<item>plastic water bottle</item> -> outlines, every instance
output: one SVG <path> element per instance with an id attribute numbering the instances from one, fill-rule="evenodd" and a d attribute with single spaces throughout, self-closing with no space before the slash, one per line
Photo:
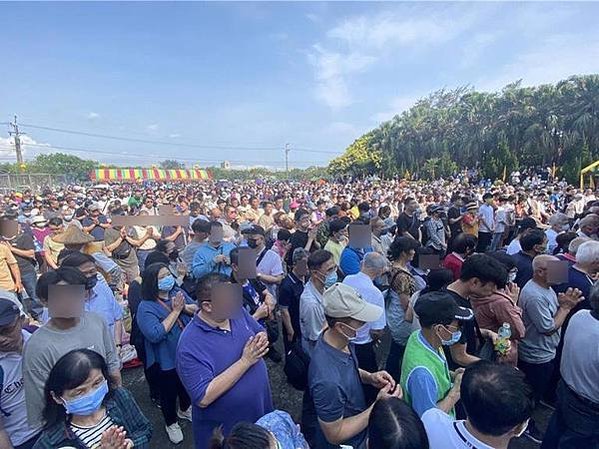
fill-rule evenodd
<path id="1" fill-rule="evenodd" d="M 498 331 L 498 340 L 495 346 L 495 350 L 500 354 L 505 356 L 507 353 L 509 345 L 509 340 L 511 336 L 511 328 L 509 323 L 504 323 Z"/>

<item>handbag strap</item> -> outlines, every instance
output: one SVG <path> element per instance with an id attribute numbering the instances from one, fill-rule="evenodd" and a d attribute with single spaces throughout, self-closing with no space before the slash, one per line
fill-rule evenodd
<path id="1" fill-rule="evenodd" d="M 160 299 L 158 297 L 157 301 L 165 310 L 169 312 L 169 314 L 172 312 L 172 308 L 170 307 Z M 181 330 L 183 330 L 185 327 L 183 323 L 179 317 L 178 317 L 176 321 Z"/>

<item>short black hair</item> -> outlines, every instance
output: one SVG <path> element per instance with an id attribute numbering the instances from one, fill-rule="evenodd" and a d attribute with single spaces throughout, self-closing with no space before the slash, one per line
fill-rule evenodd
<path id="1" fill-rule="evenodd" d="M 57 226 L 62 226 L 63 224 L 63 219 L 59 217 L 54 217 L 50 219 L 49 218 L 48 225 Z"/>
<path id="2" fill-rule="evenodd" d="M 197 282 L 195 292 L 195 298 L 198 303 L 209 300 L 214 285 L 221 283 L 231 283 L 231 279 L 227 276 L 221 273 L 211 272 L 201 277 Z"/>
<path id="3" fill-rule="evenodd" d="M 324 264 L 333 258 L 333 254 L 326 250 L 320 249 L 322 250 L 317 250 L 310 254 L 308 258 L 307 265 L 309 270 L 318 270 Z"/>
<path id="4" fill-rule="evenodd" d="M 291 237 L 291 233 L 288 230 L 284 229 L 280 229 L 277 233 L 277 240 L 284 241 L 289 241 Z"/>
<path id="5" fill-rule="evenodd" d="M 41 275 L 37 281 L 36 292 L 37 297 L 47 301 L 49 296 L 49 285 L 56 285 L 60 282 L 65 282 L 70 285 L 85 285 L 87 281 L 86 277 L 79 269 L 71 267 L 59 267 L 57 270 L 49 271 Z"/>
<path id="6" fill-rule="evenodd" d="M 490 199 L 488 198 L 493 198 L 493 194 L 489 192 L 487 192 L 483 195 L 482 199 L 485 200 Z"/>
<path id="7" fill-rule="evenodd" d="M 397 260 L 402 253 L 406 253 L 411 250 L 417 250 L 421 246 L 419 242 L 413 238 L 404 236 L 400 236 L 395 238 L 389 247 L 388 254 L 391 260 Z"/>
<path id="8" fill-rule="evenodd" d="M 310 214 L 307 209 L 302 208 L 298 208 L 300 209 L 297 209 L 294 215 L 294 219 L 295 221 L 299 221 L 303 218 L 302 217 L 307 215 L 309 216 Z"/>
<path id="9" fill-rule="evenodd" d="M 429 449 L 429 441 L 424 426 L 422 422 L 412 408 L 404 401 L 394 397 L 387 397 L 387 398 L 376 401 L 369 418 L 368 429 L 368 437 L 369 447 L 380 449 Z"/>
<path id="10" fill-rule="evenodd" d="M 161 263 L 166 265 L 170 265 L 170 260 L 166 254 L 162 252 L 155 249 L 148 254 L 144 263 L 144 270 L 152 264 L 157 263 Z"/>
<path id="11" fill-rule="evenodd" d="M 165 239 L 162 239 L 157 242 L 155 247 L 155 251 L 157 251 L 165 253 L 167 252 L 167 247 L 169 243 L 174 243 L 170 241 Z"/>
<path id="12" fill-rule="evenodd" d="M 513 257 L 504 251 L 496 251 L 488 254 L 504 266 L 507 271 L 510 271 L 516 268 L 516 263 Z"/>
<path id="13" fill-rule="evenodd" d="M 336 219 L 332 221 L 331 221 L 329 225 L 329 230 L 330 234 L 332 234 L 340 231 L 348 227 L 348 223 L 345 221 L 340 219 Z"/>
<path id="14" fill-rule="evenodd" d="M 427 286 L 424 290 L 431 291 L 438 291 L 442 289 L 448 285 L 453 282 L 453 273 L 451 270 L 444 268 L 439 268 L 435 269 L 431 269 L 426 277 L 427 282 Z M 421 294 L 425 292 L 422 290 Z"/>
<path id="15" fill-rule="evenodd" d="M 370 209 L 370 204 L 367 202 L 360 202 L 362 203 L 358 204 L 358 208 L 359 212 L 364 213 L 368 212 Z"/>
<path id="16" fill-rule="evenodd" d="M 530 418 L 535 406 L 531 387 L 526 381 L 522 372 L 508 365 L 482 360 L 467 367 L 463 376 L 460 391 L 461 400 L 469 420 L 475 429 L 486 435 L 500 436 L 505 434 L 516 426 L 523 423 Z"/>
<path id="17" fill-rule="evenodd" d="M 508 276 L 508 273 L 505 267 L 498 261 L 489 255 L 483 254 L 474 254 L 466 259 L 462 265 L 460 277 L 460 281 L 468 281 L 475 278 L 479 279 L 484 284 L 491 282 L 495 284 L 499 288 L 503 288 L 506 284 Z"/>
<path id="18" fill-rule="evenodd" d="M 452 250 L 459 254 L 463 254 L 470 250 L 474 250 L 477 245 L 477 238 L 471 234 L 463 233 L 459 233 L 455 238 L 452 243 Z"/>
<path id="19" fill-rule="evenodd" d="M 195 234 L 200 233 L 204 233 L 209 234 L 210 232 L 211 225 L 210 224 L 207 220 L 201 219 L 198 218 L 192 222 L 191 228 L 194 233 Z"/>
<path id="20" fill-rule="evenodd" d="M 208 449 L 262 449 L 270 447 L 271 443 L 271 437 L 268 430 L 258 425 L 251 423 L 240 422 L 234 426 L 226 437 L 223 434 L 222 426 L 215 428 L 209 441 L 208 445 Z"/>
<path id="21" fill-rule="evenodd" d="M 554 252 L 554 254 L 558 253 L 561 250 L 568 253 L 568 248 L 571 241 L 579 236 L 575 232 L 569 231 L 571 232 L 565 232 L 556 236 L 556 240 L 557 246 Z"/>
<path id="22" fill-rule="evenodd" d="M 332 206 L 325 211 L 325 215 L 328 217 L 338 216 L 336 215 L 338 215 L 340 211 L 340 207 L 338 206 Z"/>
<path id="23" fill-rule="evenodd" d="M 520 244 L 523 251 L 531 251 L 535 245 L 539 245 L 543 243 L 546 238 L 545 234 L 542 230 L 538 229 L 531 229 L 522 234 L 520 238 Z"/>

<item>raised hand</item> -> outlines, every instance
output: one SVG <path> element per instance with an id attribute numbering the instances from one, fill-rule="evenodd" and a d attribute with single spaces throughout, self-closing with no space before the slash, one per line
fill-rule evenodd
<path id="1" fill-rule="evenodd" d="M 261 359 L 268 353 L 268 346 L 269 344 L 267 336 L 265 332 L 261 332 L 249 338 L 244 348 L 241 359 L 251 366 L 258 362 Z"/>

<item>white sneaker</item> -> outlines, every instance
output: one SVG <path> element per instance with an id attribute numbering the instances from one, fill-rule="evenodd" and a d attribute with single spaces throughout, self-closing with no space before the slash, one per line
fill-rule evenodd
<path id="1" fill-rule="evenodd" d="M 178 423 L 175 423 L 169 426 L 165 426 L 165 429 L 168 435 L 170 441 L 174 444 L 178 444 L 182 442 L 184 438 L 182 431 Z"/>
<path id="2" fill-rule="evenodd" d="M 192 422 L 192 408 L 191 406 L 186 410 L 184 411 L 179 409 L 177 412 L 177 416 L 181 419 L 184 419 L 190 421 L 188 422 Z"/>

